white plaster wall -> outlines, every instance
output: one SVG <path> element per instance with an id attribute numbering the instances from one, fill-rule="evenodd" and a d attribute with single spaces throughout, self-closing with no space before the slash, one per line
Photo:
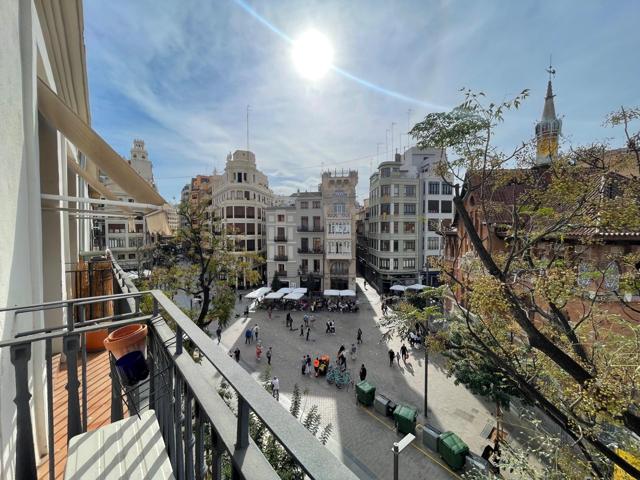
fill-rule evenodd
<path id="1" fill-rule="evenodd" d="M 36 50 L 33 32 L 35 11 L 30 0 L 0 2 L 0 114 L 3 123 L 0 132 L 0 195 L 3 201 L 3 207 L 0 211 L 0 307 L 25 305 L 42 302 L 42 271 L 40 197 L 37 131 L 37 116 L 35 99 L 36 83 Z M 0 351 L 0 378 L 2 382 L 0 393 L 0 478 L 12 478 L 15 465 L 15 407 L 13 400 L 15 393 L 15 381 L 8 348 Z M 39 328 L 43 324 L 41 314 L 19 316 L 19 326 L 11 316 L 0 312 L 0 338 L 5 339 L 22 329 Z M 42 352 L 35 349 L 32 353 L 32 363 L 39 363 L 37 370 L 41 374 L 33 380 L 35 390 L 42 391 Z M 34 416 L 36 424 L 43 419 Z"/>

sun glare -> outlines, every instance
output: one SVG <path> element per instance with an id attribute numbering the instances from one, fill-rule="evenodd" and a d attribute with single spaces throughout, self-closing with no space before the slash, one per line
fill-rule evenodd
<path id="1" fill-rule="evenodd" d="M 315 30 L 309 30 L 301 35 L 294 43 L 292 54 L 294 64 L 300 75 L 309 80 L 318 80 L 324 76 L 332 65 L 333 57 L 333 48 L 325 35 Z"/>

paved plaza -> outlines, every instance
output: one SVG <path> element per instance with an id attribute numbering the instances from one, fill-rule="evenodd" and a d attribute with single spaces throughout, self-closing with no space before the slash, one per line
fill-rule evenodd
<path id="1" fill-rule="evenodd" d="M 313 358 L 327 353 L 334 359 L 341 344 L 348 350 L 355 343 L 357 329 L 362 328 L 364 343 L 359 347 L 356 361 L 352 361 L 348 354 L 348 367 L 356 380 L 362 362 L 367 366 L 367 380 L 376 385 L 377 391 L 397 402 L 415 406 L 419 412 L 418 422 L 423 424 L 424 349 L 410 349 L 410 357 L 406 364 L 389 366 L 388 349 L 399 350 L 402 343 L 397 337 L 386 343 L 380 343 L 381 333 L 375 322 L 381 316 L 379 296 L 371 287 L 364 291 L 362 279 L 358 277 L 358 296 L 361 310 L 357 313 L 331 313 L 324 311 L 314 313 L 316 321 L 308 342 L 298 329 L 303 322 L 303 312 L 292 312 L 295 331 L 285 328 L 286 311 L 274 311 L 270 321 L 265 310 L 252 311 L 247 319 L 243 316 L 231 322 L 222 335 L 222 346 L 230 351 L 239 346 L 241 353 L 241 364 L 257 378 L 267 363 L 265 355 L 259 362 L 255 356 L 255 343 L 246 346 L 244 332 L 248 326 L 259 325 L 260 339 L 264 348 L 273 347 L 272 371 L 280 380 L 281 389 L 280 400 L 284 408 L 288 408 L 290 396 L 295 383 L 308 392 L 303 407 L 308 410 L 312 404 L 318 405 L 323 425 L 332 422 L 334 429 L 328 448 L 357 474 L 362 478 L 388 479 L 393 477 L 392 443 L 402 437 L 394 432 L 392 421 L 367 408 L 356 405 L 353 390 L 339 389 L 327 383 L 324 377 L 301 376 L 301 356 L 308 354 Z M 439 364 L 440 359 L 431 355 L 429 367 L 429 406 L 427 423 L 443 431 L 453 430 L 476 452 L 481 452 L 487 441 L 483 436 L 491 425 L 495 424 L 493 405 L 473 395 L 462 386 L 456 386 L 451 378 L 447 378 Z M 419 438 L 401 454 L 400 477 L 407 479 L 431 479 L 460 478 L 454 472 L 450 471 L 439 456 L 422 445 Z M 325 335 L 325 322 L 330 319 L 336 322 L 336 335 Z M 249 301 L 244 299 L 236 307 L 236 312 L 243 312 Z"/>

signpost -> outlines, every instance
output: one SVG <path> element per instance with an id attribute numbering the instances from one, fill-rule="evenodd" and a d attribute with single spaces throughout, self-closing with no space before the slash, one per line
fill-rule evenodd
<path id="1" fill-rule="evenodd" d="M 410 445 L 413 440 L 415 439 L 415 435 L 411 434 L 407 434 L 400 442 L 394 442 L 392 450 L 394 454 L 394 480 L 399 480 L 399 455 L 406 447 Z"/>

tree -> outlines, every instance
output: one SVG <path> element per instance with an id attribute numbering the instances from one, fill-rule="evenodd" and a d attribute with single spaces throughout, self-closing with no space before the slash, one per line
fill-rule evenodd
<path id="1" fill-rule="evenodd" d="M 271 283 L 271 287 L 272 291 L 277 291 L 282 287 L 282 283 L 277 273 L 278 272 L 274 272 L 273 278 Z"/>
<path id="2" fill-rule="evenodd" d="M 153 281 L 171 295 L 181 291 L 199 301 L 199 310 L 195 321 L 202 329 L 216 319 L 223 327 L 228 322 L 235 304 L 234 288 L 240 275 L 250 284 L 256 284 L 261 278 L 255 267 L 264 262 L 260 256 L 249 252 L 233 252 L 230 243 L 215 220 L 209 219 L 208 210 L 208 202 L 205 200 L 197 204 L 183 201 L 178 210 L 179 216 L 184 220 L 171 244 L 163 246 L 153 257 L 163 262 L 152 271 Z"/>
<path id="3" fill-rule="evenodd" d="M 469 253 L 440 263 L 441 275 L 450 289 L 444 300 L 450 304 L 452 315 L 446 329 L 431 337 L 429 346 L 447 353 L 448 369 L 459 381 L 481 393 L 486 390 L 487 372 L 493 371 L 501 386 L 486 392 L 491 395 L 515 393 L 543 410 L 568 433 L 593 476 L 603 479 L 612 462 L 636 477 L 640 472 L 609 446 L 612 438 L 623 449 L 638 453 L 640 446 L 630 433 L 640 433 L 638 390 L 640 377 L 639 308 L 625 299 L 640 292 L 640 250 L 635 248 L 609 248 L 608 232 L 640 232 L 640 170 L 620 176 L 603 157 L 606 146 L 588 146 L 559 154 L 548 167 L 534 166 L 531 142 L 524 142 L 505 154 L 492 143 L 506 112 L 514 113 L 528 94 L 527 89 L 508 102 L 485 104 L 484 94 L 464 90 L 464 102 L 450 112 L 429 114 L 410 131 L 420 147 L 447 148 L 456 158 L 443 160 L 437 168 L 444 181 L 454 178 L 454 203 L 457 221 L 452 251 L 471 245 Z M 609 116 L 608 125 L 624 125 L 629 156 L 638 160 L 638 133 L 630 133 L 630 123 L 638 118 L 638 109 L 623 109 Z M 388 320 L 391 332 L 409 328 L 418 313 L 410 310 Z M 554 474 L 570 478 L 583 478 L 565 463 Z M 599 251 L 606 251 L 604 264 L 593 265 L 585 261 Z"/>

